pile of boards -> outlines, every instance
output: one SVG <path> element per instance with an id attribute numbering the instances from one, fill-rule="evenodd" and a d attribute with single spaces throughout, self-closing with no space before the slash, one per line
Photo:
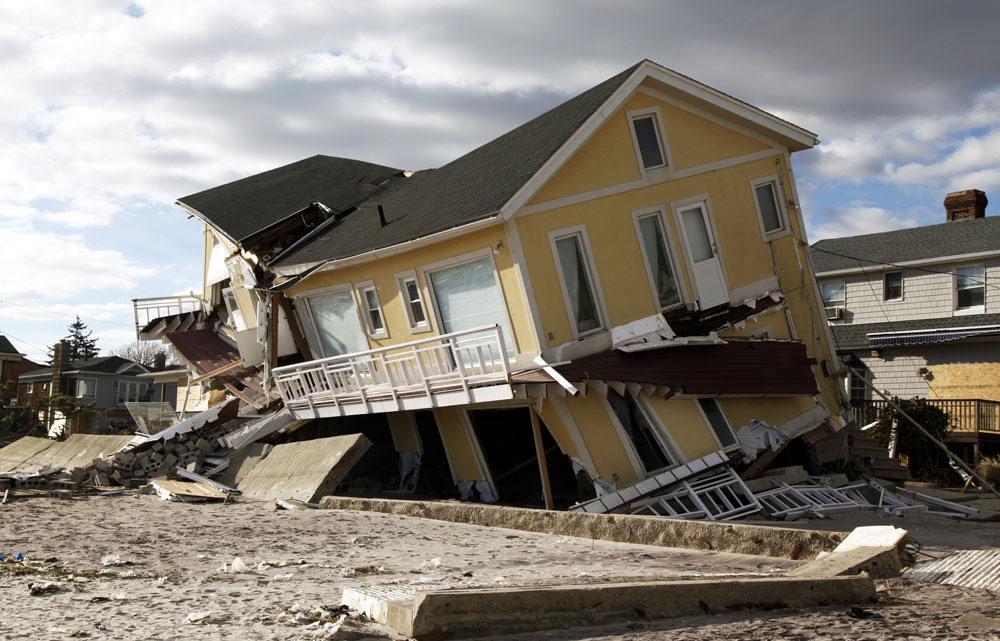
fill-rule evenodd
<path id="1" fill-rule="evenodd" d="M 372 444 L 361 433 L 270 445 L 259 441 L 279 431 L 289 434 L 302 425 L 283 410 L 262 417 L 236 418 L 236 402 L 229 401 L 178 422 L 158 433 L 117 436 L 75 434 L 62 441 L 27 436 L 0 449 L 0 495 L 26 494 L 29 489 L 78 493 L 146 487 L 166 499 L 185 501 L 226 500 L 239 494 L 252 499 L 277 499 L 313 502 L 332 492 Z"/>
<path id="2" fill-rule="evenodd" d="M 746 482 L 730 467 L 728 457 L 721 451 L 669 469 L 639 483 L 574 506 L 570 510 L 585 512 L 640 514 L 682 519 L 728 520 L 764 516 L 785 521 L 805 517 L 822 518 L 827 514 L 856 509 L 879 509 L 896 515 L 913 511 L 963 518 L 978 514 L 973 508 L 907 489 L 899 488 L 878 479 L 850 480 L 843 474 L 812 478 L 799 466 L 768 471 L 758 479 Z"/>

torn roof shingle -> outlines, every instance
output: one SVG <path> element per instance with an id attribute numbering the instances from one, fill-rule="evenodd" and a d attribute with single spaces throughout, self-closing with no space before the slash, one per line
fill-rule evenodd
<path id="1" fill-rule="evenodd" d="M 543 165 L 626 80 L 639 67 L 640 62 L 543 114 L 437 169 L 420 171 L 407 178 L 393 178 L 385 189 L 358 206 L 358 210 L 340 219 L 327 223 L 322 231 L 277 259 L 273 265 L 295 265 L 349 257 L 387 247 L 491 217 L 496 214 Z M 375 207 L 380 203 L 383 207 L 388 224 L 381 227 Z"/>
<path id="2" fill-rule="evenodd" d="M 362 161 L 321 155 L 318 155 L 181 198 L 178 202 L 196 211 L 235 241 L 239 241 L 317 202 L 337 211 L 347 210 L 377 191 L 377 186 L 391 176 L 400 174 L 401 170 Z"/>
<path id="3" fill-rule="evenodd" d="M 817 276 L 826 272 L 860 268 L 873 268 L 881 264 L 890 264 L 995 250 L 1000 248 L 1000 215 L 871 234 L 821 240 L 811 245 L 810 254 Z"/>

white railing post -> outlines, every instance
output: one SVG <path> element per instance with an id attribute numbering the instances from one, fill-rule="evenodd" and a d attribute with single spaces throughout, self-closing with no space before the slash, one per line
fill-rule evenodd
<path id="1" fill-rule="evenodd" d="M 510 365 L 507 354 L 503 333 L 498 324 L 494 328 L 500 350 L 500 358 L 503 369 L 505 380 L 510 381 Z"/>

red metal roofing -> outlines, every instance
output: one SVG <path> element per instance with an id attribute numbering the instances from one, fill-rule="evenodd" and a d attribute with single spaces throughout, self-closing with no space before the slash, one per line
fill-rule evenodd
<path id="1" fill-rule="evenodd" d="M 239 360 L 239 355 L 235 348 L 224 341 L 212 331 L 207 329 L 192 330 L 168 333 L 165 337 L 169 340 L 184 359 L 202 375 L 212 372 Z"/>
<path id="2" fill-rule="evenodd" d="M 581 358 L 555 368 L 570 381 L 600 380 L 668 386 L 679 392 L 694 395 L 742 395 L 755 396 L 778 395 L 814 395 L 819 391 L 804 344 L 788 341 L 748 341 L 714 345 L 676 346 L 629 353 L 611 350 Z"/>

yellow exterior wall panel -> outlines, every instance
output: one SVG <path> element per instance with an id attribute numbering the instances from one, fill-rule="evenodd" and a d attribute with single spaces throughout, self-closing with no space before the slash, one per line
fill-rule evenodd
<path id="1" fill-rule="evenodd" d="M 609 482 L 613 482 L 620 488 L 640 480 L 637 476 L 619 435 L 613 424 L 600 396 L 593 394 L 565 398 L 574 421 L 589 452 L 600 477 Z"/>
<path id="2" fill-rule="evenodd" d="M 661 397 L 650 397 L 649 402 L 660 421 L 667 429 L 686 460 L 691 460 L 719 450 L 719 446 L 706 422 L 693 399 L 665 399 Z"/>
<path id="3" fill-rule="evenodd" d="M 758 399 L 746 398 L 725 398 L 719 399 L 720 404 L 734 430 L 738 431 L 743 427 L 750 425 L 751 421 L 755 419 L 776 427 L 814 408 L 816 404 L 811 396 L 799 397 Z"/>
<path id="4" fill-rule="evenodd" d="M 452 470 L 453 477 L 455 481 L 467 480 L 471 481 L 482 480 L 486 478 L 472 445 L 466 424 L 461 414 L 464 410 L 454 407 L 447 407 L 433 410 L 434 417 L 447 453 Z"/>
<path id="5" fill-rule="evenodd" d="M 545 426 L 553 437 L 562 452 L 572 458 L 579 460 L 583 458 L 570 434 L 569 430 L 559 415 L 551 401 L 545 401 L 542 405 L 540 416 Z"/>

